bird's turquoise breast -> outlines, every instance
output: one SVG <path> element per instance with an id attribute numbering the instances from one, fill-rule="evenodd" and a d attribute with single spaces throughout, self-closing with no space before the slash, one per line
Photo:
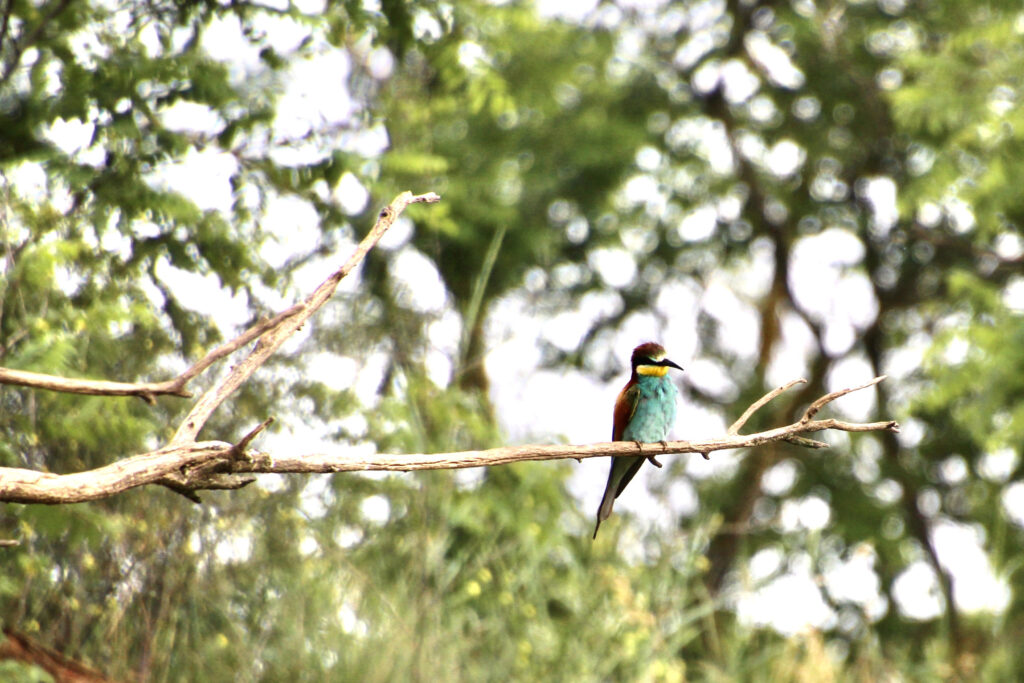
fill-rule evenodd
<path id="1" fill-rule="evenodd" d="M 639 396 L 635 412 L 622 433 L 622 439 L 628 441 L 655 442 L 665 440 L 675 421 L 676 409 L 677 389 L 668 377 L 641 376 L 637 378 L 636 386 Z"/>

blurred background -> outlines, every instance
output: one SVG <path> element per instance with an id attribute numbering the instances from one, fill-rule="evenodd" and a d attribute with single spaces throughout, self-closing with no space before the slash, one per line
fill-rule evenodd
<path id="1" fill-rule="evenodd" d="M 1024 175 L 1024 15 L 1018 2 L 944 0 L 459 2 L 384 0 L 234 2 L 2 0 L 0 14 L 0 364 L 9 368 L 122 381 L 168 378 L 251 322 L 307 294 L 348 256 L 381 207 L 403 190 L 441 193 L 442 204 L 411 207 L 320 315 L 216 414 L 200 438 L 235 440 L 270 414 L 279 420 L 256 448 L 285 454 L 449 451 L 520 443 L 605 441 L 633 345 L 656 339 L 685 370 L 676 438 L 716 437 L 760 394 L 793 378 L 809 379 L 757 413 L 748 432 L 789 423 L 818 395 L 887 374 L 889 379 L 828 408 L 848 420 L 899 419 L 901 435 L 827 433 L 828 452 L 779 443 L 750 451 L 669 457 L 627 489 L 596 542 L 589 538 L 608 467 L 605 458 L 419 474 L 264 477 L 243 491 L 203 494 L 203 506 L 161 488 L 138 489 L 104 502 L 62 507 L 3 505 L 0 536 L 22 542 L 0 551 L 1 624 L 119 678 L 158 681 L 229 680 L 1015 680 L 1022 665 L 1024 472 L 1019 450 L 1024 429 L 1024 209 L 1017 183 Z M 0 465 L 69 473 L 164 444 L 190 402 L 71 396 L 0 387 Z M 4 680 L 39 680 L 39 670 L 0 661 Z M 220 366 L 191 386 L 198 393 L 226 370 Z"/>

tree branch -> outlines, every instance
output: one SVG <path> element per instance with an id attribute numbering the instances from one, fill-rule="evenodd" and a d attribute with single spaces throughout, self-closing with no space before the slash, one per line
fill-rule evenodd
<path id="1" fill-rule="evenodd" d="M 281 341 L 296 329 L 331 296 L 339 281 L 359 263 L 409 203 L 435 202 L 441 199 L 434 193 L 417 196 L 405 192 L 381 212 L 377 223 L 342 269 L 336 272 L 304 303 L 296 304 L 273 316 L 259 321 L 232 340 L 214 349 L 177 377 L 159 382 L 122 382 L 65 377 L 0 367 L 0 383 L 74 394 L 112 396 L 138 396 L 152 405 L 159 394 L 191 398 L 192 394 L 185 390 L 185 385 L 218 361 L 268 332 L 282 327 L 281 323 L 295 315 L 304 314 L 302 320 L 281 337 Z M 327 288 L 331 290 L 312 307 L 310 301 Z M 228 391 L 224 398 L 232 392 Z"/>
<path id="2" fill-rule="evenodd" d="M 157 482 L 170 473 L 196 466 L 218 457 L 231 457 L 235 447 L 228 443 L 213 441 L 192 443 L 160 449 L 123 459 L 106 466 L 83 472 L 64 475 L 19 468 L 0 468 L 0 502 L 59 504 L 86 502 L 112 496 L 136 487 Z"/>
<path id="3" fill-rule="evenodd" d="M 71 659 L 58 651 L 33 640 L 25 635 L 5 626 L 2 630 L 5 639 L 0 642 L 0 661 L 13 660 L 36 666 L 47 672 L 57 683 L 114 683 L 112 679 L 78 661 Z"/>
<path id="4" fill-rule="evenodd" d="M 150 383 L 136 383 L 70 378 L 28 371 L 0 368 L 0 384 L 18 385 L 27 387 L 74 394 L 114 396 L 139 396 L 152 403 L 156 395 L 173 395 L 187 397 L 191 395 L 182 388 L 183 383 L 177 379 Z"/>
<path id="5" fill-rule="evenodd" d="M 110 465 L 86 472 L 62 475 L 19 468 L 0 468 L 0 501 L 58 504 L 90 501 L 110 496 L 138 486 L 159 483 L 199 503 L 194 491 L 200 488 L 235 489 L 255 481 L 250 477 L 228 477 L 218 468 L 247 456 L 245 450 L 252 439 L 271 422 L 265 421 L 234 446 L 220 442 L 195 443 L 196 437 L 214 410 L 235 391 L 296 331 L 332 296 L 341 280 L 356 268 L 407 206 L 414 203 L 435 203 L 441 198 L 432 191 L 422 195 L 403 192 L 381 211 L 373 227 L 344 264 L 327 278 L 305 301 L 254 325 L 233 340 L 213 350 L 175 379 L 154 383 L 126 383 L 67 378 L 0 368 L 0 382 L 72 393 L 99 395 L 137 395 L 152 403 L 158 393 L 189 397 L 183 386 L 219 360 L 259 337 L 255 349 L 197 401 L 165 448 L 121 460 Z"/>
<path id="6" fill-rule="evenodd" d="M 436 454 L 379 454 L 363 457 L 321 454 L 277 457 L 264 453 L 247 453 L 243 448 L 267 423 L 263 423 L 235 446 L 221 442 L 188 443 L 133 457 L 90 472 L 62 475 L 15 469 L 0 469 L 0 501 L 30 503 L 61 503 L 82 502 L 112 495 L 142 485 L 165 482 L 168 476 L 175 476 L 174 489 L 184 493 L 207 489 L 239 488 L 249 482 L 232 475 L 265 473 L 294 474 L 331 473 L 353 471 L 402 471 L 480 467 L 519 462 L 638 454 L 635 442 L 608 442 L 580 445 L 528 445 Z M 833 392 L 815 401 L 800 420 L 789 425 L 749 435 L 729 434 L 720 438 L 697 442 L 679 441 L 642 446 L 643 452 L 651 454 L 700 453 L 705 456 L 714 451 L 753 447 L 828 429 L 844 431 L 900 431 L 896 421 L 853 423 L 831 418 L 813 421 L 807 414 L 848 393 L 872 386 L 884 378 L 880 377 L 860 387 Z M 744 412 L 745 419 L 782 391 L 776 390 Z M 798 383 L 790 382 L 782 390 Z"/>
<path id="7" fill-rule="evenodd" d="M 343 266 L 324 281 L 300 306 L 300 310 L 266 332 L 250 355 L 235 367 L 220 381 L 202 396 L 179 427 L 171 441 L 172 445 L 194 440 L 214 410 L 243 383 L 295 332 L 332 296 L 339 283 L 360 263 L 407 206 L 413 203 L 435 203 L 441 198 L 433 192 L 422 195 L 415 195 L 407 191 L 395 198 L 390 205 L 381 211 L 375 224 Z"/>
<path id="8" fill-rule="evenodd" d="M 312 455 L 289 457 L 275 457 L 265 454 L 254 454 L 248 462 L 240 461 L 233 466 L 233 472 L 260 473 L 325 473 L 355 471 L 404 471 L 442 469 L 456 469 L 507 464 L 516 462 L 590 458 L 604 456 L 637 455 L 637 445 L 633 442 L 600 442 L 581 445 L 531 445 L 504 447 L 485 450 L 435 454 L 405 454 L 401 455 L 379 454 L 373 456 L 354 458 L 346 456 Z M 754 447 L 803 433 L 832 429 L 847 431 L 899 431 L 898 424 L 893 421 L 859 424 L 853 424 L 830 419 L 794 424 L 746 436 L 728 436 L 701 442 L 676 441 L 652 444 L 642 450 L 653 454 L 700 453 L 704 455 L 713 451 Z"/>
<path id="9" fill-rule="evenodd" d="M 769 402 L 795 385 L 807 383 L 805 379 L 797 379 L 779 387 L 766 394 L 761 398 L 750 406 L 727 430 L 727 434 L 731 436 L 738 434 L 740 430 L 754 413 Z"/>
<path id="10" fill-rule="evenodd" d="M 256 339 L 260 339 L 250 354 L 198 400 L 167 446 L 89 471 L 64 475 L 18 468 L 0 468 L 0 502 L 59 504 L 84 502 L 112 496 L 132 488 L 160 483 L 198 503 L 196 491 L 206 489 L 237 489 L 254 481 L 253 473 L 329 473 L 349 471 L 401 471 L 479 467 L 518 462 L 637 454 L 638 443 L 612 442 L 581 445 L 531 445 L 438 454 L 377 455 L 366 457 L 321 454 L 279 457 L 247 451 L 249 444 L 272 420 L 264 421 L 234 445 L 218 441 L 196 442 L 196 437 L 213 412 L 333 295 L 340 281 L 357 267 L 408 204 L 440 201 L 437 194 L 414 195 L 405 191 L 380 213 L 374 226 L 343 265 L 329 276 L 305 301 L 251 327 L 239 337 L 215 349 L 174 380 L 152 384 L 132 384 L 78 380 L 7 370 L 0 371 L 0 381 L 61 391 L 140 396 L 152 401 L 157 392 L 186 396 L 184 384 L 227 355 Z M 757 410 L 788 389 L 805 380 L 796 380 L 773 390 L 750 406 L 721 438 L 698 442 L 679 441 L 641 447 L 645 454 L 701 453 L 706 459 L 712 451 L 752 447 L 781 440 L 816 449 L 828 445 L 801 435 L 829 429 L 845 431 L 899 431 L 897 422 L 854 423 L 833 419 L 813 420 L 821 408 L 843 395 L 878 384 L 883 376 L 861 386 L 830 393 L 811 403 L 797 423 L 750 435 L 739 435 L 739 430 Z"/>
<path id="11" fill-rule="evenodd" d="M 157 395 L 170 395 L 189 398 L 193 395 L 184 389 L 185 385 L 217 361 L 252 341 L 287 318 L 299 312 L 302 307 L 297 304 L 274 316 L 260 321 L 232 340 L 214 349 L 180 375 L 172 379 L 159 382 L 132 383 L 64 377 L 28 371 L 0 368 L 0 383 L 74 394 L 114 396 L 138 396 L 153 405 Z"/>

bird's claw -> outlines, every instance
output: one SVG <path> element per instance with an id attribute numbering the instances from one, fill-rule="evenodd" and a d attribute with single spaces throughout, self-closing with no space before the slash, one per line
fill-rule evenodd
<path id="1" fill-rule="evenodd" d="M 651 464 L 659 468 L 663 467 L 662 463 L 658 461 L 654 455 L 647 455 L 646 458 Z M 642 443 L 639 441 L 634 441 L 635 444 L 640 452 L 643 453 Z M 663 440 L 661 442 L 663 449 L 667 449 L 667 442 Z"/>

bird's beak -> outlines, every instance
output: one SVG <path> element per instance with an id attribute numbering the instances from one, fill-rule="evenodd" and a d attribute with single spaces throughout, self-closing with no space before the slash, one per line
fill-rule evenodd
<path id="1" fill-rule="evenodd" d="M 683 372 L 683 368 L 672 361 L 668 359 L 664 359 L 659 364 L 659 365 L 678 369 Z"/>

